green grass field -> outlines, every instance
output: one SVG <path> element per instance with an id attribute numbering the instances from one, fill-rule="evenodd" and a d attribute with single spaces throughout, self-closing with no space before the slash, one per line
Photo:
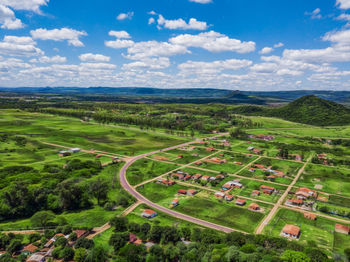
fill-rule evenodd
<path id="1" fill-rule="evenodd" d="M 343 252 L 348 245 L 350 240 L 350 236 L 338 236 L 342 234 L 334 233 L 334 227 L 336 222 L 320 217 L 318 217 L 316 221 L 309 220 L 304 217 L 303 213 L 296 212 L 291 210 L 284 209 L 280 209 L 276 215 L 264 229 L 263 233 L 268 235 L 279 236 L 283 228 L 287 224 L 292 224 L 300 227 L 300 237 L 299 242 L 304 243 L 302 242 L 314 241 L 317 245 L 319 247 L 327 251 L 328 255 L 332 255 L 333 248 L 339 252 Z M 335 239 L 340 238 L 344 239 L 343 242 Z"/>

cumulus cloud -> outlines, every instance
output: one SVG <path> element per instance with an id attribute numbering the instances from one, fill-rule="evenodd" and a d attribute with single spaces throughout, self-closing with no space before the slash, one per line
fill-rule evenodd
<path id="1" fill-rule="evenodd" d="M 311 12 L 305 12 L 305 15 L 309 15 L 311 18 L 312 19 L 321 19 L 322 17 L 320 8 L 317 8 L 315 9 Z"/>
<path id="2" fill-rule="evenodd" d="M 67 28 L 49 30 L 41 28 L 39 29 L 29 31 L 34 39 L 46 40 L 59 41 L 67 41 L 69 45 L 72 45 L 78 47 L 84 46 L 84 44 L 78 39 L 82 36 L 86 36 L 87 34 L 86 32 L 82 31 L 78 31 L 73 29 Z"/>
<path id="3" fill-rule="evenodd" d="M 99 54 L 85 53 L 86 54 L 81 54 L 79 57 L 80 60 L 86 62 L 86 61 L 99 62 L 108 62 L 110 61 L 110 57 Z"/>
<path id="4" fill-rule="evenodd" d="M 170 66 L 170 61 L 168 57 L 154 57 L 152 58 L 145 58 L 139 61 L 137 61 L 130 63 L 124 64 L 122 67 L 123 70 L 130 70 L 157 69 L 162 69 L 166 68 Z"/>
<path id="5" fill-rule="evenodd" d="M 44 53 L 43 51 L 36 47 L 36 42 L 30 37 L 7 36 L 5 36 L 1 42 L 0 43 L 0 53 L 4 55 L 15 56 L 29 56 L 27 57 L 34 56 L 43 55 Z"/>
<path id="6" fill-rule="evenodd" d="M 179 70 L 180 70 L 183 75 L 198 74 L 215 74 L 221 72 L 225 70 L 236 70 L 250 66 L 252 63 L 252 61 L 243 59 L 242 60 L 236 59 L 230 59 L 226 60 L 219 60 L 211 62 L 207 62 L 199 61 L 201 62 L 193 61 L 188 61 L 184 63 L 178 65 Z"/>
<path id="7" fill-rule="evenodd" d="M 4 29 L 16 29 L 23 28 L 24 26 L 20 20 L 16 18 L 14 12 L 9 8 L 5 6 L 0 4 L 0 20 L 1 28 Z"/>
<path id="8" fill-rule="evenodd" d="M 157 20 L 158 26 L 159 29 L 164 28 L 173 30 L 177 29 L 186 30 L 205 30 L 209 27 L 208 26 L 206 22 L 198 21 L 197 19 L 193 18 L 189 19 L 189 21 L 187 22 L 181 18 L 173 20 L 170 20 L 166 19 L 161 15 L 159 15 Z"/>
<path id="9" fill-rule="evenodd" d="M 266 54 L 271 53 L 274 49 L 270 47 L 266 47 L 262 48 L 259 52 L 261 54 Z"/>
<path id="10" fill-rule="evenodd" d="M 179 35 L 168 40 L 170 43 L 183 46 L 190 47 L 196 47 L 205 49 L 212 52 L 217 52 L 230 51 L 240 53 L 246 53 L 251 52 L 255 50 L 255 42 L 251 41 L 246 42 L 242 42 L 241 40 L 229 38 L 229 37 L 223 34 L 218 33 L 214 31 L 209 31 L 195 35 L 185 34 Z"/>
<path id="11" fill-rule="evenodd" d="M 123 20 L 127 19 L 131 20 L 134 15 L 134 12 L 130 12 L 126 13 L 120 13 L 117 17 L 116 19 L 120 21 Z"/>
<path id="12" fill-rule="evenodd" d="M 342 9 L 350 9 L 350 0 L 337 0 L 336 3 L 337 6 Z"/>
<path id="13" fill-rule="evenodd" d="M 152 17 L 150 17 L 148 21 L 149 26 L 150 25 L 155 23 L 155 19 Z"/>
<path id="14" fill-rule="evenodd" d="M 284 45 L 284 44 L 280 42 L 276 44 L 272 47 L 277 48 L 285 46 Z"/>
<path id="15" fill-rule="evenodd" d="M 113 36 L 119 39 L 127 39 L 131 38 L 131 37 L 128 32 L 124 31 L 125 30 L 121 31 L 115 31 L 111 30 L 113 31 L 109 31 L 109 36 Z"/>
<path id="16" fill-rule="evenodd" d="M 212 0 L 188 0 L 191 2 L 200 3 L 201 4 L 205 4 L 212 3 Z"/>
<path id="17" fill-rule="evenodd" d="M 105 41 L 105 46 L 116 49 L 121 49 L 130 47 L 134 45 L 134 41 L 130 40 L 126 40 L 116 39 L 118 40 L 109 41 Z"/>
<path id="18" fill-rule="evenodd" d="M 42 63 L 64 63 L 68 60 L 67 59 L 66 57 L 62 57 L 58 55 L 52 57 L 44 56 L 43 56 L 37 59 L 34 59 L 30 60 L 30 62 L 35 63 L 39 62 Z"/>

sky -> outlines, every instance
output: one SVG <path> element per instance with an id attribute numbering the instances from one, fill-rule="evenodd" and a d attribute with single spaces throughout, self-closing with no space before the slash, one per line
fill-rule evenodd
<path id="1" fill-rule="evenodd" d="M 265 91 L 314 90 L 350 90 L 350 0 L 156 0 L 0 0 L 0 87 L 58 87 L 62 86 L 79 87 L 103 86 L 112 87 L 202 88 L 215 88 L 235 90 Z"/>

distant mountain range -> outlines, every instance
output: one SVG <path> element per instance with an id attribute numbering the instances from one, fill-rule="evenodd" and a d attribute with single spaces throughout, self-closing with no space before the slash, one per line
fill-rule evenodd
<path id="1" fill-rule="evenodd" d="M 265 104 L 282 103 L 289 102 L 304 96 L 311 95 L 315 95 L 321 98 L 344 104 L 350 104 L 350 91 L 313 91 L 309 90 L 291 91 L 273 91 L 269 92 L 255 91 L 246 91 L 215 89 L 200 89 L 196 88 L 188 89 L 165 89 L 141 87 L 123 87 L 119 88 L 107 87 L 91 87 L 87 88 L 71 87 L 32 87 L 4 88 L 0 88 L 0 92 L 35 94 L 54 94 L 90 97 L 97 96 L 105 96 L 123 97 L 127 99 L 136 99 L 152 102 L 169 102 L 182 103 L 186 102 L 197 103 L 223 103 L 232 104 L 236 103 L 261 105 Z M 111 97 L 109 100 L 112 101 Z"/>

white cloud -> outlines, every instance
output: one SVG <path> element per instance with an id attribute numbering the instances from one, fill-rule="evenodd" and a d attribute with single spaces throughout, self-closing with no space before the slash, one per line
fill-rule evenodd
<path id="1" fill-rule="evenodd" d="M 147 58 L 140 60 L 142 61 L 137 61 L 130 63 L 124 64 L 122 67 L 123 70 L 131 70 L 150 69 L 162 69 L 166 68 L 170 66 L 170 61 L 168 57 L 156 57 L 152 58 Z"/>
<path id="2" fill-rule="evenodd" d="M 277 48 L 285 46 L 284 45 L 284 44 L 280 42 L 276 44 L 272 47 Z"/>
<path id="3" fill-rule="evenodd" d="M 121 31 L 115 31 L 111 30 L 113 31 L 109 31 L 109 36 L 113 36 L 119 39 L 127 39 L 131 38 L 131 37 L 128 32 L 124 31 L 125 30 Z"/>
<path id="4" fill-rule="evenodd" d="M 36 44 L 31 37 L 25 37 L 9 36 L 5 36 L 3 40 L 3 41 L 0 42 L 0 53 L 4 55 L 15 56 L 28 56 L 28 57 L 32 56 L 43 55 L 44 53 L 43 51 L 36 47 Z"/>
<path id="5" fill-rule="evenodd" d="M 110 57 L 99 54 L 85 53 L 86 54 L 81 54 L 79 57 L 80 60 L 86 62 L 86 61 L 99 62 L 108 62 L 110 61 Z"/>
<path id="6" fill-rule="evenodd" d="M 107 63 L 82 63 L 80 64 L 83 68 L 88 69 L 99 69 L 108 70 L 112 70 L 116 68 L 116 65 Z"/>
<path id="7" fill-rule="evenodd" d="M 244 60 L 234 59 L 229 59 L 227 60 L 219 60 L 211 62 L 204 62 L 188 61 L 184 63 L 178 65 L 178 67 L 183 75 L 198 74 L 215 74 L 225 70 L 236 70 L 250 66 L 252 63 L 252 61 L 243 59 Z"/>
<path id="8" fill-rule="evenodd" d="M 134 14 L 134 12 L 130 12 L 126 13 L 120 13 L 117 17 L 116 19 L 121 21 L 122 20 L 128 19 L 131 20 Z"/>
<path id="9" fill-rule="evenodd" d="M 144 42 L 139 42 L 135 43 L 127 49 L 128 53 L 129 54 L 125 57 L 130 59 L 137 60 L 143 59 L 149 57 L 166 57 L 173 56 L 178 54 L 182 54 L 189 53 L 189 52 L 186 47 L 181 45 L 173 44 L 166 42 L 151 41 L 148 41 Z"/>
<path id="10" fill-rule="evenodd" d="M 175 30 L 173 29 L 192 30 L 206 30 L 208 27 L 207 23 L 205 22 L 198 21 L 197 19 L 193 18 L 190 19 L 188 23 L 181 18 L 173 20 L 168 20 L 166 19 L 161 15 L 160 14 L 157 20 L 159 29 L 160 28 L 164 28 L 169 29 Z"/>
<path id="11" fill-rule="evenodd" d="M 190 0 L 188 1 L 202 4 L 207 4 L 212 2 L 212 0 Z"/>
<path id="12" fill-rule="evenodd" d="M 271 53 L 274 49 L 270 47 L 266 47 L 262 48 L 259 52 L 261 54 L 266 54 Z"/>
<path id="13" fill-rule="evenodd" d="M 117 49 L 127 48 L 132 46 L 134 45 L 134 41 L 130 40 L 124 40 L 116 39 L 118 40 L 109 41 L 105 41 L 105 46 L 112 48 Z"/>
<path id="14" fill-rule="evenodd" d="M 322 17 L 320 8 L 317 8 L 311 12 L 305 12 L 305 15 L 307 15 L 311 16 L 311 19 L 321 19 Z"/>
<path id="15" fill-rule="evenodd" d="M 68 60 L 67 59 L 66 57 L 62 57 L 58 55 L 51 57 L 44 56 L 39 58 L 38 61 L 41 63 L 64 63 Z"/>
<path id="16" fill-rule="evenodd" d="M 242 42 L 241 40 L 229 38 L 228 36 L 212 31 L 201 33 L 197 35 L 183 34 L 169 39 L 170 43 L 184 46 L 189 47 L 196 47 L 205 49 L 209 51 L 214 52 L 231 51 L 239 53 L 246 53 L 251 52 L 255 50 L 255 42 L 250 41 L 248 42 Z"/>
<path id="17" fill-rule="evenodd" d="M 16 29 L 23 28 L 24 25 L 22 24 L 21 20 L 17 19 L 15 16 L 14 12 L 9 8 L 5 6 L 0 4 L 0 20 L 1 28 L 6 29 Z"/>
<path id="18" fill-rule="evenodd" d="M 148 21 L 149 26 L 150 25 L 155 23 L 155 19 L 152 17 L 150 17 Z"/>
<path id="19" fill-rule="evenodd" d="M 40 13 L 40 7 L 47 4 L 50 1 L 48 0 L 0 0 L 0 4 L 6 6 L 8 6 L 16 10 L 22 10 L 31 11 L 35 12 Z"/>
<path id="20" fill-rule="evenodd" d="M 73 29 L 67 28 L 49 30 L 41 28 L 39 29 L 29 31 L 34 39 L 46 40 L 59 41 L 63 41 L 67 40 L 69 45 L 72 45 L 78 47 L 84 46 L 84 44 L 78 39 L 82 36 L 86 36 L 87 34 L 86 32 L 82 31 L 78 31 Z"/>
<path id="21" fill-rule="evenodd" d="M 337 6 L 339 6 L 339 8 L 344 9 L 350 9 L 350 0 L 337 0 L 336 3 Z"/>

